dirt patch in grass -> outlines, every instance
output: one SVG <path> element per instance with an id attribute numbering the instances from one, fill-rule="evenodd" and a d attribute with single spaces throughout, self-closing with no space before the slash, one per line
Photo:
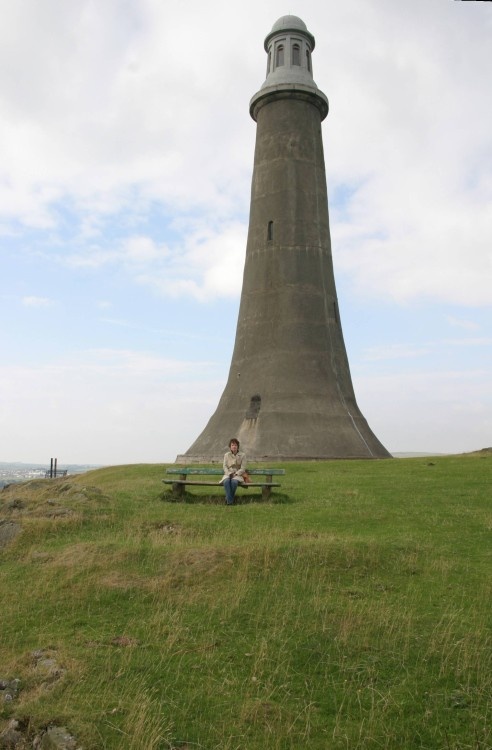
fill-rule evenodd
<path id="1" fill-rule="evenodd" d="M 149 589 L 153 588 L 152 583 L 153 579 L 135 575 L 124 573 L 120 571 L 112 571 L 98 580 L 101 586 L 113 589 L 125 590 L 138 589 Z"/>
<path id="2" fill-rule="evenodd" d="M 80 542 L 66 547 L 56 553 L 52 553 L 52 557 L 51 564 L 55 567 L 62 567 L 85 568 L 94 567 L 103 564 L 105 560 L 103 552 L 100 548 L 89 542 Z"/>
<path id="3" fill-rule="evenodd" d="M 157 575 L 155 570 L 147 576 L 141 573 L 126 572 L 120 569 L 107 572 L 99 581 L 100 585 L 118 589 L 143 589 L 155 592 L 193 586 L 202 586 L 206 580 L 212 580 L 223 575 L 230 570 L 233 564 L 233 555 L 221 550 L 205 548 L 207 549 L 192 549 L 176 551 L 159 561 Z"/>
<path id="4" fill-rule="evenodd" d="M 276 727 L 284 723 L 286 719 L 286 711 L 281 706 L 274 702 L 265 700 L 255 700 L 247 703 L 243 708 L 241 716 L 242 721 L 246 723 L 262 727 L 268 731 L 274 731 Z"/>

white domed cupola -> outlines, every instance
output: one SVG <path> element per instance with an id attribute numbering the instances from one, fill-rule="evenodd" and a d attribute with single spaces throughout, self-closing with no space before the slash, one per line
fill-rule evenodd
<path id="1" fill-rule="evenodd" d="M 264 105 L 271 94 L 286 95 L 287 91 L 315 95 L 316 103 L 324 118 L 328 112 L 328 101 L 326 97 L 317 87 L 313 77 L 311 56 L 315 46 L 315 38 L 308 30 L 305 23 L 299 17 L 292 15 L 286 15 L 277 20 L 273 26 L 271 31 L 265 38 L 264 47 L 268 57 L 266 78 L 260 89 L 250 102 L 250 114 L 256 120 L 258 108 Z"/>
<path id="2" fill-rule="evenodd" d="M 296 16 L 288 15 L 280 18 L 273 26 L 271 32 L 267 35 L 264 45 L 268 56 L 267 71 L 267 76 L 262 88 L 273 85 L 289 83 L 301 83 L 314 86 L 312 71 L 311 55 L 315 45 L 314 36 L 308 31 L 304 22 Z"/>

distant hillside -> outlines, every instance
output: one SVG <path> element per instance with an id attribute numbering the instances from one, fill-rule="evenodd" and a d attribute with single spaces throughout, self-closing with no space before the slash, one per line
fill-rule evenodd
<path id="1" fill-rule="evenodd" d="M 420 457 L 437 456 L 448 455 L 448 454 L 428 452 L 392 452 L 392 456 L 396 458 L 415 458 Z"/>
<path id="2" fill-rule="evenodd" d="M 458 454 L 441 453 L 429 452 L 392 452 L 392 456 L 398 458 L 412 458 L 434 456 L 445 456 L 452 455 L 471 456 L 487 454 L 492 454 L 492 447 L 491 447 L 473 451 L 465 452 Z"/>
<path id="3" fill-rule="evenodd" d="M 479 450 L 468 453 L 461 454 L 461 455 L 476 456 L 485 456 L 492 455 L 492 447 L 487 447 L 489 448 L 484 448 Z"/>
<path id="4" fill-rule="evenodd" d="M 50 465 L 20 462 L 0 462 L 0 488 L 12 483 L 21 482 L 32 479 L 45 477 L 45 472 L 50 470 Z M 98 468 L 97 466 L 87 465 L 61 464 L 57 466 L 57 471 L 66 471 L 69 475 L 80 474 Z"/>
<path id="5" fill-rule="evenodd" d="M 50 470 L 50 463 L 45 463 L 41 464 L 37 463 L 17 462 L 4 462 L 0 461 L 0 470 L 18 469 L 27 470 Z M 59 468 L 66 469 L 72 473 L 78 473 L 102 467 L 99 465 L 71 464 L 63 464 L 59 463 Z"/>

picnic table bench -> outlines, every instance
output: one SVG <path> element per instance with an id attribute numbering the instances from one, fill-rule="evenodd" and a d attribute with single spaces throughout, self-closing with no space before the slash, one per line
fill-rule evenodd
<path id="1" fill-rule="evenodd" d="M 170 475 L 174 475 L 173 478 L 168 478 L 161 480 L 166 484 L 171 484 L 175 495 L 183 497 L 186 485 L 203 486 L 219 486 L 220 479 L 218 477 L 215 481 L 205 480 L 201 478 L 209 476 L 222 477 L 224 473 L 222 468 L 210 468 L 183 467 L 179 468 L 167 468 L 166 473 Z M 281 485 L 272 478 L 286 474 L 284 469 L 258 468 L 248 468 L 247 472 L 253 480 L 249 483 L 239 483 L 239 487 L 247 488 L 254 487 L 261 487 L 262 491 L 262 499 L 269 500 L 272 487 L 278 487 Z M 253 477 L 265 477 L 260 481 L 254 481 Z"/>

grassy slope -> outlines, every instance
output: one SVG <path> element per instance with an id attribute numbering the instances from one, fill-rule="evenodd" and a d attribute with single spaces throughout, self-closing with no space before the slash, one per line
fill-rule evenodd
<path id="1" fill-rule="evenodd" d="M 24 531 L 0 553 L 1 626 L 0 631 L 0 679 L 21 678 L 23 688 L 17 700 L 0 706 L 0 729 L 9 717 L 30 717 L 34 727 L 53 721 L 66 725 L 88 750 L 95 748 L 163 749 L 180 747 L 212 750 L 426 748 L 490 750 L 491 746 L 490 533 L 491 455 L 474 456 L 288 464 L 281 491 L 267 504 L 252 489 L 242 493 L 245 503 L 231 509 L 223 506 L 220 488 L 212 499 L 208 488 L 196 489 L 186 503 L 174 503 L 161 481 L 165 467 L 152 465 L 107 468 L 64 480 L 34 481 L 0 492 L 0 517 L 19 521 Z M 55 662 L 42 663 L 31 655 L 38 650 Z"/>

